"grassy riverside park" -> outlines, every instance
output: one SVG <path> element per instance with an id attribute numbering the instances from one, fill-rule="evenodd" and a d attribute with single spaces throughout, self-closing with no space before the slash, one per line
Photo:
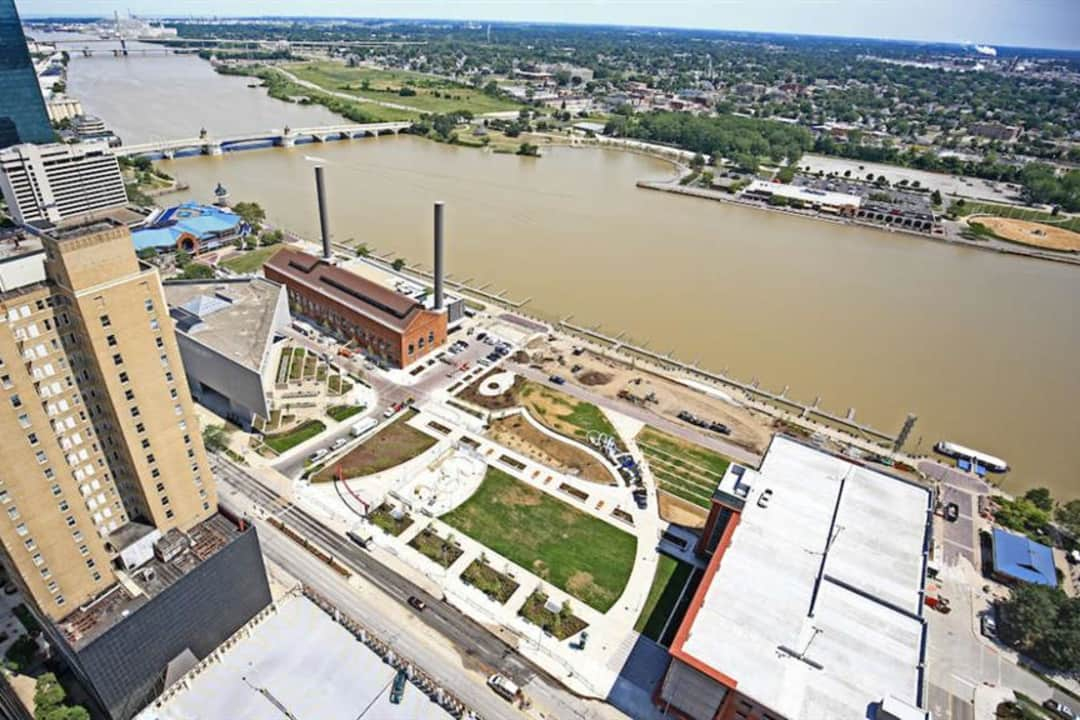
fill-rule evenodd
<path id="1" fill-rule="evenodd" d="M 277 244 L 248 251 L 233 256 L 220 263 L 224 267 L 233 272 L 241 274 L 250 274 L 255 272 L 273 257 L 283 247 Z"/>
<path id="2" fill-rule="evenodd" d="M 660 489 L 704 508 L 711 507 L 711 496 L 730 464 L 730 460 L 715 452 L 646 426 L 637 437 L 637 442 L 658 482 Z"/>
<path id="3" fill-rule="evenodd" d="M 313 83 L 330 92 L 341 92 L 370 100 L 405 105 L 423 112 L 444 113 L 467 110 L 476 115 L 490 112 L 513 111 L 520 109 L 522 105 L 501 97 L 487 95 L 481 90 L 445 79 L 403 70 L 379 69 L 368 67 L 350 67 L 334 62 L 310 62 L 285 66 L 286 70 L 302 80 Z M 416 95 L 402 95 L 398 92 L 404 87 L 410 88 Z"/>
<path id="4" fill-rule="evenodd" d="M 461 532 L 600 611 L 605 612 L 615 603 L 625 587 L 634 563 L 636 548 L 636 538 L 606 522 L 581 511 L 495 468 L 489 468 L 479 490 L 464 503 L 439 519 Z"/>
<path id="5" fill-rule="evenodd" d="M 660 553 L 656 572 L 647 598 L 634 628 L 637 631 L 656 641 L 660 640 L 663 631 L 679 600 L 686 582 L 693 570 L 693 566 Z"/>
<path id="6" fill-rule="evenodd" d="M 325 430 L 325 424 L 317 420 L 308 420 L 292 430 L 282 433 L 267 435 L 264 439 L 264 443 L 276 452 L 280 454 L 314 437 Z"/>

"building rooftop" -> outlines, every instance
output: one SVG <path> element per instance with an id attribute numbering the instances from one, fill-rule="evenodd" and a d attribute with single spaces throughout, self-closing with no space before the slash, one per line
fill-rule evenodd
<path id="1" fill-rule="evenodd" d="M 200 564 L 226 546 L 242 532 L 230 521 L 218 513 L 185 532 L 188 542 L 181 553 L 166 561 L 156 557 L 130 573 L 117 572 L 118 581 L 94 600 L 64 617 L 57 625 L 74 649 L 80 651 L 121 621 L 133 613 Z"/>
<path id="2" fill-rule="evenodd" d="M 353 720 L 357 718 L 423 718 L 433 720 L 448 720 L 453 717 L 411 684 L 407 684 L 400 704 L 391 704 L 389 688 L 397 671 L 312 602 L 303 597 L 293 597 L 279 604 L 276 612 L 253 628 L 251 632 L 222 653 L 217 661 L 189 679 L 187 687 L 167 695 L 141 712 L 136 720 L 188 720 L 192 718 L 243 718 L 247 720 L 280 720 L 287 717 L 326 720 Z"/>
<path id="3" fill-rule="evenodd" d="M 28 254 L 44 252 L 41 240 L 20 230 L 11 230 L 9 231 L 0 231 L 0 263 Z"/>
<path id="4" fill-rule="evenodd" d="M 807 203 L 843 207 L 848 206 L 858 208 L 862 202 L 862 198 L 857 195 L 840 193 L 794 185 L 759 180 L 755 180 L 746 188 L 746 192 L 763 192 L 791 199 L 797 199 Z"/>
<path id="5" fill-rule="evenodd" d="M 274 330 L 274 319 L 280 295 L 285 290 L 278 283 L 259 277 L 233 280 L 193 281 L 171 281 L 163 284 L 165 297 L 178 330 L 197 342 L 234 361 L 256 369 L 261 368 L 266 347 Z"/>
<path id="6" fill-rule="evenodd" d="M 992 535 L 993 553 L 993 567 L 995 572 L 1025 582 L 1056 587 L 1058 583 L 1052 548 L 1034 541 L 1025 536 L 1009 532 L 999 528 L 995 528 Z"/>
<path id="7" fill-rule="evenodd" d="M 312 255 L 286 248 L 280 251 L 267 262 L 267 266 L 358 313 L 397 331 L 403 331 L 424 308 L 420 302 L 354 273 L 326 262 Z"/>
<path id="8" fill-rule="evenodd" d="M 701 667 L 720 682 L 736 683 L 738 691 L 784 716 L 793 718 L 866 717 L 868 707 L 890 695 L 907 703 L 919 703 L 926 629 L 922 616 L 926 545 L 931 515 L 930 490 L 777 435 L 772 442 L 759 471 L 744 469 L 735 494 L 734 477 L 721 490 L 744 497 L 746 506 L 732 517 L 729 541 L 719 546 L 673 645 L 672 655 Z"/>
<path id="9" fill-rule="evenodd" d="M 182 236 L 190 236 L 202 242 L 208 239 L 230 234 L 237 231 L 244 222 L 240 216 L 226 208 L 187 202 L 167 209 L 149 222 L 148 226 L 133 232 L 133 240 L 136 251 L 151 248 L 175 248 Z"/>
<path id="10" fill-rule="evenodd" d="M 108 216 L 91 213 L 74 216 L 54 225 L 44 228 L 44 232 L 53 239 L 59 242 L 70 240 L 126 226 L 123 222 Z"/>

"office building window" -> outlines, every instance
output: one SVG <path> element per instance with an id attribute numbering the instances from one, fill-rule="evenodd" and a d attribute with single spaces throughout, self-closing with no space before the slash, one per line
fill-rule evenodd
<path id="1" fill-rule="evenodd" d="M 117 345 L 117 340 L 115 335 L 111 334 L 107 336 L 107 346 L 113 347 Z"/>
<path id="2" fill-rule="evenodd" d="M 11 404 L 14 408 L 18 408 L 22 406 L 22 402 L 18 394 L 13 394 L 10 399 Z"/>
<path id="3" fill-rule="evenodd" d="M 154 304 L 152 299 L 146 299 L 144 302 L 144 306 L 147 312 L 152 312 L 154 309 Z"/>
<path id="4" fill-rule="evenodd" d="M 118 366 L 123 363 L 123 359 L 121 353 L 115 353 L 112 357 L 114 364 Z"/>
<path id="5" fill-rule="evenodd" d="M 99 319 L 102 327 L 108 327 L 112 324 L 108 315 L 101 315 Z"/>
<path id="6" fill-rule="evenodd" d="M 120 372 L 118 377 L 121 383 L 125 384 L 129 382 L 129 377 L 127 371 L 123 372 Z"/>

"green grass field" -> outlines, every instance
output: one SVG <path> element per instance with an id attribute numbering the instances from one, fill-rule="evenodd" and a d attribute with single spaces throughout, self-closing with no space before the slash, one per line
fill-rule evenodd
<path id="1" fill-rule="evenodd" d="M 234 256 L 222 262 L 222 266 L 236 273 L 247 274 L 253 273 L 270 260 L 272 256 L 283 248 L 279 245 L 274 245 L 245 252 L 239 255 Z"/>
<path id="2" fill-rule="evenodd" d="M 1080 232 L 1080 217 L 1054 216 L 1046 212 L 1025 208 L 984 203 L 965 201 L 964 205 L 960 206 L 954 202 L 948 210 L 962 217 L 980 214 L 984 214 L 1048 224 L 1077 232 Z"/>
<path id="3" fill-rule="evenodd" d="M 439 78 L 402 70 L 385 70 L 363 67 L 350 68 L 338 63 L 326 62 L 312 62 L 289 65 L 286 69 L 300 79 L 314 83 L 331 92 L 341 92 L 371 100 L 405 105 L 424 112 L 441 113 L 463 110 L 468 110 L 475 114 L 518 110 L 521 105 L 501 97 L 492 97 L 475 88 Z M 402 96 L 398 91 L 403 87 L 408 87 L 415 91 L 416 95 Z"/>
<path id="4" fill-rule="evenodd" d="M 264 440 L 265 444 L 280 454 L 310 439 L 325 430 L 325 424 L 317 420 L 308 420 L 296 428 L 290 431 L 266 436 Z"/>
<path id="5" fill-rule="evenodd" d="M 704 508 L 711 507 L 711 497 L 731 461 L 717 453 L 646 426 L 638 435 L 637 441 L 661 489 Z"/>
<path id="6" fill-rule="evenodd" d="M 681 596 L 684 587 L 693 570 L 692 566 L 661 553 L 648 598 L 633 629 L 656 641 L 660 640 L 664 629 Z"/>
<path id="7" fill-rule="evenodd" d="M 579 510 L 494 468 L 488 468 L 484 481 L 472 497 L 441 520 L 603 613 L 615 603 L 625 587 L 634 563 L 636 540 L 633 536 L 601 520 Z"/>

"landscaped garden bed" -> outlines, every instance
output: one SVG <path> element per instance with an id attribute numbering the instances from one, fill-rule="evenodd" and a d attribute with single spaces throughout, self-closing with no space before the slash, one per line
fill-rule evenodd
<path id="1" fill-rule="evenodd" d="M 296 446 L 314 437 L 327 428 L 324 423 L 318 420 L 308 420 L 290 431 L 265 436 L 263 443 L 279 454 L 283 453 Z"/>
<path id="2" fill-rule="evenodd" d="M 399 518 L 394 518 L 394 510 L 390 505 L 383 503 L 378 507 L 370 511 L 367 516 L 369 522 L 395 537 L 400 535 L 414 523 L 412 517 L 402 511 Z"/>
<path id="3" fill-rule="evenodd" d="M 429 527 L 424 529 L 409 541 L 408 545 L 445 568 L 450 566 L 463 554 L 463 550 L 449 538 L 442 538 Z"/>
<path id="4" fill-rule="evenodd" d="M 479 558 L 470 563 L 461 576 L 462 580 L 482 591 L 491 599 L 503 604 L 510 598 L 519 587 L 519 583 L 508 575 L 498 572 L 485 562 L 483 558 Z"/>
<path id="5" fill-rule="evenodd" d="M 569 602 L 563 604 L 559 612 L 553 612 L 546 607 L 547 596 L 539 591 L 534 591 L 519 611 L 519 615 L 534 624 L 541 627 L 548 633 L 560 640 L 564 640 L 587 628 L 587 623 L 572 613 Z"/>

